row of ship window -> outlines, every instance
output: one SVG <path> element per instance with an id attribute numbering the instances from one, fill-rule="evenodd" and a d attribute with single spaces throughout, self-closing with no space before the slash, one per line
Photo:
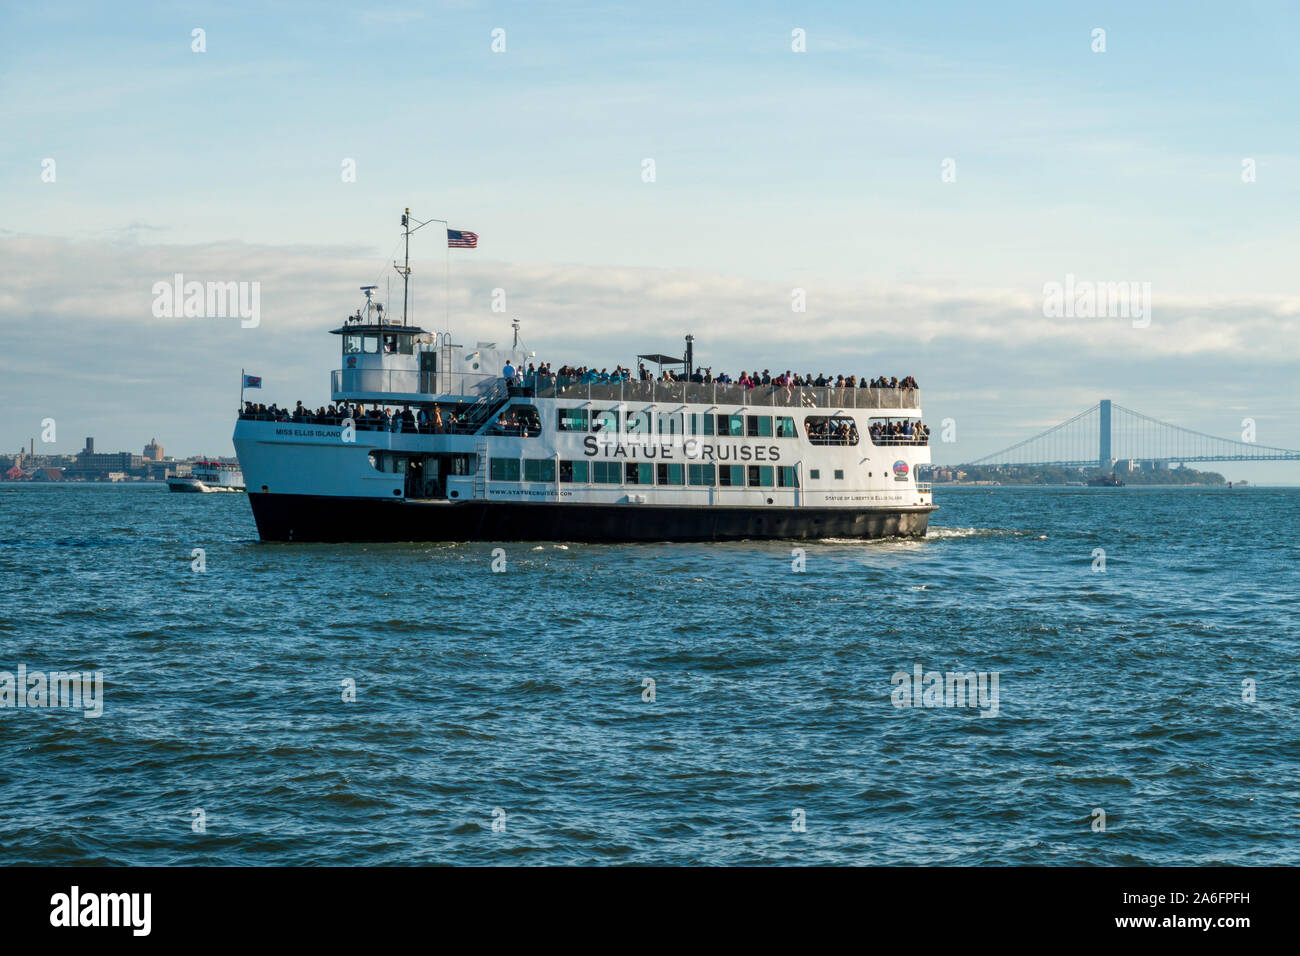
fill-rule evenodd
<path id="1" fill-rule="evenodd" d="M 682 435 L 688 417 L 691 435 L 714 436 L 797 438 L 794 418 L 786 416 L 728 414 L 693 414 L 686 416 L 681 412 L 657 413 L 658 435 Z M 557 430 L 573 432 L 604 432 L 620 430 L 620 411 L 616 409 L 602 410 L 583 408 L 560 408 L 558 412 Z M 626 434 L 649 434 L 651 429 L 651 411 L 628 411 L 626 415 Z"/>
<path id="2" fill-rule="evenodd" d="M 731 465 L 568 460 L 499 458 L 493 456 L 489 461 L 489 479 L 493 481 L 555 482 L 558 469 L 559 482 L 566 483 L 626 484 L 635 485 L 750 487 L 798 487 L 798 476 L 795 466 L 771 465 Z M 836 477 L 843 478 L 842 471 L 837 471 Z"/>

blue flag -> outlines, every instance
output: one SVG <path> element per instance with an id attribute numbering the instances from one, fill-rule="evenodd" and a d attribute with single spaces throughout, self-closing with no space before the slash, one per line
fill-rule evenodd
<path id="1" fill-rule="evenodd" d="M 243 377 L 243 388 L 262 388 L 262 378 L 259 376 L 254 376 L 245 374 Z"/>

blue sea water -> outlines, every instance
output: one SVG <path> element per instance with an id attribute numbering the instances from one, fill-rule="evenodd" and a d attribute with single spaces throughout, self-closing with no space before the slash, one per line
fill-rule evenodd
<path id="1" fill-rule="evenodd" d="M 0 708 L 0 864 L 1050 864 L 1087 865 L 1300 863 L 1299 489 L 939 488 L 930 538 L 918 541 L 805 543 L 801 574 L 788 541 L 708 545 L 504 545 L 505 571 L 493 573 L 493 544 L 261 545 L 244 496 L 172 494 L 158 486 L 55 486 L 0 484 L 0 670 L 102 670 L 105 708 L 98 719 L 70 709 Z M 894 706 L 892 675 L 922 670 L 997 672 L 998 708 Z M 204 549 L 205 572 L 192 571 L 194 548 Z"/>

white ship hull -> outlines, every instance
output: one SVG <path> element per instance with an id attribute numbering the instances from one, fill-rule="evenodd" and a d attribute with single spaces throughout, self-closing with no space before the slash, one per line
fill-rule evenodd
<path id="1" fill-rule="evenodd" d="M 540 435 L 436 434 L 346 429 L 332 424 L 239 420 L 233 437 L 261 538 L 278 541 L 560 540 L 577 541 L 698 541 L 774 538 L 799 539 L 924 536 L 933 507 L 929 485 L 915 481 L 916 466 L 930 462 L 927 444 L 876 445 L 867 434 L 870 418 L 898 417 L 898 410 L 752 406 L 721 409 L 716 405 L 621 403 L 626 415 L 652 408 L 672 416 L 739 416 L 739 420 L 787 418 L 798 424 L 784 435 L 699 435 L 615 432 L 615 436 L 557 429 L 561 408 L 571 409 L 579 403 L 550 398 L 515 397 L 506 404 L 533 406 L 542 425 Z M 854 444 L 814 444 L 807 436 L 806 417 L 828 414 L 856 421 L 860 436 Z M 707 484 L 695 485 L 692 465 L 705 465 Z"/>

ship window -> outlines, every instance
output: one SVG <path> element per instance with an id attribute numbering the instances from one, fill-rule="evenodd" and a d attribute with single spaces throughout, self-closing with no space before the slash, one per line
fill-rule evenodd
<path id="1" fill-rule="evenodd" d="M 560 408 L 558 412 L 558 418 L 557 431 L 578 431 L 585 432 L 588 428 L 588 413 L 586 408 Z"/>
<path id="2" fill-rule="evenodd" d="M 722 436 L 744 436 L 744 416 L 737 414 L 718 414 L 717 419 L 717 435 Z"/>
<path id="3" fill-rule="evenodd" d="M 658 418 L 659 435 L 679 435 L 683 434 L 683 425 L 684 421 L 682 413 L 659 413 Z"/>
<path id="4" fill-rule="evenodd" d="M 373 354 L 378 353 L 378 337 L 373 333 L 367 333 L 362 336 L 363 352 Z"/>
<path id="5" fill-rule="evenodd" d="M 650 435 L 651 426 L 651 415 L 649 411 L 628 411 L 626 418 L 626 432 L 634 434 Z"/>
<path id="6" fill-rule="evenodd" d="M 793 466 L 778 466 L 777 471 L 778 487 L 798 487 L 797 469 Z"/>
<path id="7" fill-rule="evenodd" d="M 589 481 L 589 462 L 584 461 L 562 460 L 560 464 L 560 482 L 565 483 L 585 483 Z"/>
<path id="8" fill-rule="evenodd" d="M 844 471 L 841 469 L 834 469 L 834 478 L 837 480 L 842 480 L 844 477 Z"/>
<path id="9" fill-rule="evenodd" d="M 608 483 L 617 484 L 621 482 L 620 463 L 611 461 L 592 461 L 593 481 L 597 483 Z"/>
<path id="10" fill-rule="evenodd" d="M 810 478 L 815 480 L 820 478 L 820 469 L 811 469 L 809 474 Z"/>
<path id="11" fill-rule="evenodd" d="M 774 483 L 774 477 L 773 466 L 765 465 L 750 465 L 748 468 L 748 485 L 751 487 L 772 487 Z"/>
<path id="12" fill-rule="evenodd" d="M 658 485 L 685 485 L 685 468 L 684 464 L 660 463 L 657 465 L 658 477 Z"/>
<path id="13" fill-rule="evenodd" d="M 797 438 L 797 433 L 795 423 L 792 417 L 785 416 L 776 416 L 776 437 L 783 438 Z"/>
<path id="14" fill-rule="evenodd" d="M 848 416 L 807 416 L 804 421 L 810 443 L 822 445 L 858 445 L 859 435 L 855 420 Z"/>
<path id="15" fill-rule="evenodd" d="M 711 464 L 690 464 L 688 468 L 689 484 L 695 486 L 711 486 L 715 484 L 715 476 L 714 472 L 715 466 Z"/>
<path id="16" fill-rule="evenodd" d="M 771 416 L 760 416 L 750 415 L 746 417 L 746 434 L 751 437 L 770 437 L 773 435 L 772 420 Z"/>
<path id="17" fill-rule="evenodd" d="M 714 416 L 710 414 L 694 414 L 690 416 L 691 424 L 691 434 L 698 435 L 712 436 L 714 433 Z"/>
<path id="18" fill-rule="evenodd" d="M 744 485 L 744 467 L 739 465 L 722 465 L 718 467 L 718 484 L 721 486 L 735 486 L 739 487 Z"/>
<path id="19" fill-rule="evenodd" d="M 383 344 L 383 350 L 385 354 L 412 354 L 412 336 L 408 334 L 386 333 L 382 336 Z"/>
<path id="20" fill-rule="evenodd" d="M 619 412 L 615 410 L 593 410 L 591 417 L 591 432 L 618 431 L 619 421 Z"/>
<path id="21" fill-rule="evenodd" d="M 555 459 L 546 459 L 524 459 L 523 464 L 523 480 L 535 482 L 553 482 L 555 478 Z"/>
<path id="22" fill-rule="evenodd" d="M 523 404 L 512 404 L 500 413 L 489 428 L 487 434 L 526 437 L 538 437 L 541 433 L 540 417 L 535 406 Z"/>
<path id="23" fill-rule="evenodd" d="M 639 462 L 628 462 L 625 466 L 625 481 L 629 484 L 653 484 L 653 469 L 651 463 Z"/>
<path id="24" fill-rule="evenodd" d="M 343 354 L 357 354 L 361 353 L 362 349 L 361 335 L 357 333 L 346 333 L 343 337 Z"/>
<path id="25" fill-rule="evenodd" d="M 518 459 L 507 459 L 492 457 L 490 461 L 490 480 L 497 481 L 518 481 L 520 477 L 520 463 Z"/>

